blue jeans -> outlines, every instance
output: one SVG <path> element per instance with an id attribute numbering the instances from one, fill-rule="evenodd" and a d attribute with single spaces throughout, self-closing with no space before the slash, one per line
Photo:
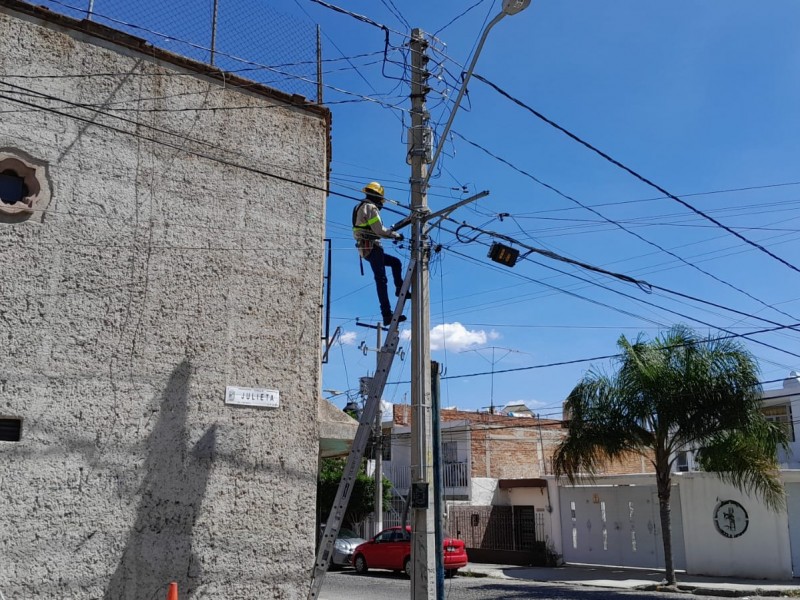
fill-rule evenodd
<path id="1" fill-rule="evenodd" d="M 403 283 L 402 272 L 402 262 L 397 258 L 384 252 L 381 246 L 375 245 L 365 259 L 371 265 L 375 280 L 377 293 L 381 311 L 383 317 L 391 316 L 393 312 L 393 308 L 390 304 L 387 287 L 388 282 L 386 272 L 387 267 L 391 269 L 393 280 L 397 291 L 399 291 Z"/>

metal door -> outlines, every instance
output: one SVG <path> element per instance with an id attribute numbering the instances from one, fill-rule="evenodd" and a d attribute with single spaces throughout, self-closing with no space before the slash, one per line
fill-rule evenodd
<path id="1" fill-rule="evenodd" d="M 656 490 L 654 485 L 637 486 L 608 486 L 562 487 L 560 491 L 562 523 L 563 555 L 566 562 L 654 568 L 663 568 L 665 563 Z M 671 499 L 672 541 L 674 566 L 678 569 L 685 569 L 685 557 L 679 496 L 675 487 Z"/>

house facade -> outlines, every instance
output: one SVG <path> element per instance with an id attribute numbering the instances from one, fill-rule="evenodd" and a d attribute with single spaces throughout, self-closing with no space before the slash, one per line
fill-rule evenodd
<path id="1" fill-rule="evenodd" d="M 513 415 L 443 409 L 441 413 L 441 470 L 449 529 L 467 542 L 471 557 L 503 562 L 529 561 L 532 541 L 545 542 L 554 546 L 560 536 L 557 505 L 558 491 L 552 468 L 553 453 L 566 434 L 560 420 L 539 419 L 527 411 L 516 409 Z M 411 411 L 409 405 L 394 405 L 391 422 L 383 422 L 383 473 L 392 483 L 397 500 L 383 518 L 385 524 L 398 523 L 411 481 L 410 421 Z M 652 472 L 649 462 L 632 455 L 628 460 L 609 465 L 607 473 L 622 474 Z"/>
<path id="2" fill-rule="evenodd" d="M 465 474 L 461 479 L 445 478 L 446 527 L 466 541 L 472 561 L 499 562 L 532 561 L 535 554 L 535 542 L 543 542 L 551 554 L 568 563 L 663 569 L 665 564 L 659 502 L 653 467 L 645 458 L 635 456 L 575 485 L 555 478 L 550 467 L 553 451 L 566 433 L 559 421 L 541 421 L 519 409 L 520 417 L 443 410 L 442 415 L 442 444 L 453 444 L 448 454 L 443 451 L 443 474 L 454 468 Z M 793 372 L 779 389 L 763 391 L 764 415 L 786 426 L 790 435 L 790 451 L 781 453 L 781 475 L 788 497 L 785 510 L 771 511 L 758 498 L 722 483 L 714 474 L 699 472 L 691 452 L 678 456 L 672 485 L 671 512 L 673 560 L 677 570 L 699 575 L 748 577 L 758 579 L 784 580 L 800 576 L 800 472 L 797 452 L 798 426 L 792 416 L 800 411 L 800 380 Z M 391 438 L 391 456 L 385 453 L 385 473 L 396 482 L 399 495 L 405 495 L 408 485 L 409 407 L 398 406 L 391 424 L 384 422 L 384 438 Z"/>
<path id="3" fill-rule="evenodd" d="M 765 390 L 762 395 L 762 410 L 766 417 L 786 427 L 790 442 L 788 451 L 779 450 L 780 476 L 788 496 L 785 509 L 776 511 L 768 509 L 759 498 L 723 483 L 713 474 L 700 472 L 692 450 L 677 455 L 671 495 L 671 523 L 673 558 L 676 568 L 697 575 L 748 577 L 758 579 L 784 580 L 800 576 L 800 481 L 800 463 L 797 424 L 792 416 L 800 409 L 800 381 L 793 371 L 779 389 Z M 554 536 L 563 559 L 568 562 L 660 568 L 664 567 L 663 540 L 656 485 L 652 475 L 604 476 L 574 487 L 563 481 L 556 486 L 560 538 Z"/>
<path id="4" fill-rule="evenodd" d="M 330 116 L 326 109 L 154 48 L 138 39 L 89 21 L 78 21 L 13 0 L 0 0 L 0 70 L 3 74 L 0 129 L 0 473 L 0 592 L 7 598 L 128 600 L 165 597 L 169 582 L 177 581 L 181 598 L 305 598 L 314 555 L 315 501 L 320 429 L 317 417 L 321 375 L 319 341 L 326 183 L 329 162 Z"/>

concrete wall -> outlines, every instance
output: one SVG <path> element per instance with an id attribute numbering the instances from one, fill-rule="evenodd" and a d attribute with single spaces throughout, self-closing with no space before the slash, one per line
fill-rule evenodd
<path id="1" fill-rule="evenodd" d="M 697 473 L 684 473 L 676 476 L 683 512 L 683 531 L 685 540 L 687 571 L 692 574 L 772 579 L 788 579 L 792 577 L 792 564 L 787 515 L 785 510 L 775 512 L 766 508 L 760 499 L 739 492 L 734 488 L 724 484 L 711 474 Z M 727 500 L 737 501 L 747 511 L 749 522 L 743 534 L 737 537 L 727 537 L 719 532 L 714 525 L 714 513 L 718 503 Z"/>
<path id="2" fill-rule="evenodd" d="M 319 343 L 324 193 L 261 174 L 260 169 L 323 187 L 327 168 L 328 130 L 325 111 L 298 108 L 262 91 L 226 86 L 153 57 L 98 40 L 60 17 L 57 25 L 11 11 L 0 1 L 0 71 L 5 81 L 73 102 L 97 104 L 101 114 L 36 95 L 19 98 L 84 120 L 0 100 L 0 149 L 24 153 L 45 165 L 52 195 L 46 212 L 19 223 L 0 222 L 0 416 L 23 418 L 22 441 L 0 443 L 0 589 L 7 598 L 129 600 L 166 597 L 167 582 L 178 581 L 181 598 L 305 598 L 313 559 L 318 430 L 316 419 L 320 379 Z M 278 389 L 281 403 L 277 408 L 234 407 L 223 403 L 227 385 Z M 15 89 L 4 86 L 3 95 L 17 97 Z"/>
<path id="3" fill-rule="evenodd" d="M 673 474 L 672 505 L 672 526 L 673 556 L 677 568 L 684 568 L 690 575 L 731 576 L 758 579 L 790 579 L 792 574 L 792 549 L 790 541 L 790 524 L 800 517 L 800 511 L 790 498 L 789 513 L 785 510 L 775 512 L 768 509 L 759 498 L 738 492 L 735 488 L 722 483 L 714 474 L 697 472 Z M 554 510 L 577 494 L 603 497 L 615 490 L 623 495 L 650 487 L 652 500 L 656 504 L 655 479 L 650 475 L 628 476 L 600 477 L 577 487 L 568 486 L 564 479 L 552 495 Z M 714 525 L 715 508 L 727 499 L 737 502 L 747 511 L 747 529 L 737 537 L 724 536 Z M 607 552 L 598 553 L 591 559 L 582 558 L 572 562 L 588 562 L 621 566 L 641 566 L 617 545 L 621 542 L 609 534 Z M 569 561 L 575 553 L 564 546 L 571 542 L 567 513 L 561 517 L 563 527 L 555 548 Z M 783 471 L 780 475 L 790 491 L 800 484 L 800 471 Z M 647 537 L 655 533 L 647 527 L 637 527 L 641 545 L 644 550 Z M 662 544 L 658 511 L 654 504 L 652 519 L 655 525 L 658 543 Z M 663 553 L 659 545 L 653 548 L 658 555 L 655 568 L 663 568 Z M 578 517 L 578 526 L 582 527 L 587 520 L 582 512 Z"/>

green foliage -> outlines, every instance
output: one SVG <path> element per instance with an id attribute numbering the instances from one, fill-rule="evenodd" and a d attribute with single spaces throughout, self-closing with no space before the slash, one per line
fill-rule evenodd
<path id="1" fill-rule="evenodd" d="M 565 405 L 570 417 L 567 437 L 557 450 L 554 459 L 556 474 L 567 476 L 573 482 L 582 475 L 592 476 L 611 461 L 633 451 L 651 458 L 658 477 L 663 481 L 668 479 L 678 452 L 702 448 L 701 466 L 741 489 L 754 492 L 773 508 L 781 508 L 783 501 L 783 490 L 777 475 L 777 447 L 787 447 L 788 440 L 782 428 L 766 420 L 761 411 L 758 367 L 754 359 L 738 341 L 727 339 L 701 338 L 688 328 L 679 324 L 649 343 L 640 336 L 633 344 L 623 336 L 617 342 L 622 352 L 617 372 L 611 375 L 591 371 L 569 394 Z"/>
<path id="2" fill-rule="evenodd" d="M 317 497 L 317 509 L 322 519 L 326 519 L 335 499 L 346 462 L 345 458 L 333 458 L 329 459 L 323 459 L 318 480 Z M 366 474 L 362 468 L 357 475 L 344 520 L 350 527 L 366 518 L 374 509 L 375 482 L 373 477 Z M 388 505 L 391 499 L 392 482 L 383 476 L 383 490 L 384 506 Z"/>
<path id="3" fill-rule="evenodd" d="M 554 453 L 555 474 L 565 476 L 573 483 L 585 476 L 591 478 L 610 462 L 633 452 L 651 459 L 655 470 L 662 520 L 668 583 L 674 583 L 669 525 L 671 473 L 679 452 L 701 449 L 699 461 L 703 470 L 713 472 L 724 481 L 761 497 L 768 506 L 776 510 L 785 505 L 785 491 L 778 475 L 777 448 L 789 449 L 785 429 L 766 419 L 761 411 L 761 391 L 756 360 L 738 341 L 720 338 L 701 338 L 686 326 L 677 325 L 652 341 L 644 341 L 641 335 L 632 343 L 622 335 L 617 343 L 622 352 L 617 371 L 611 375 L 590 371 L 569 394 L 565 406 L 569 419 L 567 436 Z"/>

